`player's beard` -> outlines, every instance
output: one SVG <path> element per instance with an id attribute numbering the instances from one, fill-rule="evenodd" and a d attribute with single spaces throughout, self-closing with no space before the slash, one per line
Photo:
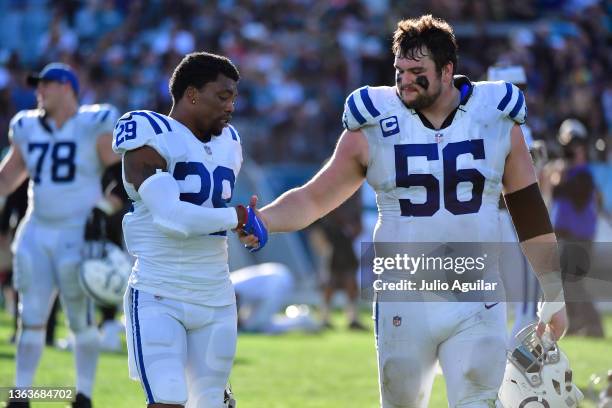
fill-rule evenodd
<path id="1" fill-rule="evenodd" d="M 406 103 L 405 101 L 405 105 L 409 108 L 416 110 L 422 110 L 427 108 L 433 105 L 442 92 L 441 81 L 439 81 L 437 91 L 428 93 L 421 95 L 420 93 L 413 101 Z"/>

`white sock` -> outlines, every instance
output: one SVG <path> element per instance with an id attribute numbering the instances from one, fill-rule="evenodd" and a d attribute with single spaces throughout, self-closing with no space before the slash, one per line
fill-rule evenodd
<path id="1" fill-rule="evenodd" d="M 31 387 L 33 383 L 33 379 L 43 350 L 45 338 L 45 329 L 36 330 L 28 329 L 22 329 L 19 334 L 17 342 L 16 369 L 15 383 L 16 387 Z"/>
<path id="2" fill-rule="evenodd" d="M 79 333 L 75 334 L 75 348 L 76 386 L 77 393 L 81 393 L 90 398 L 92 394 L 99 351 L 99 334 L 96 328 L 91 327 Z"/>

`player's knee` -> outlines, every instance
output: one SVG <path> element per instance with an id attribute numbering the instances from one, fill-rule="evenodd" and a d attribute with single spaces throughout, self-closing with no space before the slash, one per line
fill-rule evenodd
<path id="1" fill-rule="evenodd" d="M 219 388 L 211 388 L 203 389 L 194 393 L 192 392 L 189 397 L 189 408 L 218 408 L 225 407 L 223 402 L 224 392 L 224 387 Z"/>
<path id="2" fill-rule="evenodd" d="M 185 405 L 187 398 L 187 389 L 182 366 L 173 361 L 165 360 L 160 360 L 151 364 L 147 364 L 145 370 L 141 370 L 141 380 L 145 389 L 150 389 L 153 399 L 155 403 L 172 404 Z"/>
<path id="3" fill-rule="evenodd" d="M 31 327 L 23 327 L 19 335 L 18 342 L 21 347 L 33 347 L 40 346 L 44 345 L 46 333 L 45 330 L 45 326 L 33 326 Z"/>
<path id="4" fill-rule="evenodd" d="M 168 376 L 160 376 L 156 379 L 152 379 L 150 385 L 155 403 L 162 404 L 169 404 L 173 405 L 184 406 L 187 400 L 187 392 L 184 380 L 172 374 Z"/>
<path id="5" fill-rule="evenodd" d="M 61 294 L 64 298 L 68 299 L 81 298 L 85 296 L 85 294 L 80 284 L 78 273 L 80 264 L 78 260 L 66 260 L 57 267 L 59 285 Z"/>
<path id="6" fill-rule="evenodd" d="M 471 354 L 466 363 L 463 373 L 466 380 L 475 385 L 477 389 L 497 388 L 501 383 L 504 373 L 506 357 L 505 352 L 506 343 L 504 338 L 500 336 L 490 336 L 481 338 L 474 342 L 471 349 Z"/>
<path id="7" fill-rule="evenodd" d="M 28 298 L 27 303 L 25 302 L 22 303 L 23 306 L 20 311 L 21 326 L 31 328 L 38 330 L 44 330 L 46 326 L 46 317 L 48 313 L 48 307 L 42 305 L 41 299 L 32 299 Z"/>
<path id="8" fill-rule="evenodd" d="M 160 350 L 155 353 L 149 353 L 143 356 L 143 363 L 139 367 L 140 379 L 144 389 L 151 393 L 149 397 L 149 402 L 184 405 L 187 399 L 187 388 L 185 380 L 184 368 L 180 360 L 180 356 L 172 353 L 167 349 L 165 353 Z"/>
<path id="9" fill-rule="evenodd" d="M 75 346 L 83 350 L 87 350 L 91 352 L 97 352 L 99 347 L 100 339 L 98 330 L 94 326 L 90 326 L 79 331 L 74 331 L 75 341 Z"/>
<path id="10" fill-rule="evenodd" d="M 385 407 L 393 406 L 391 407 L 406 408 L 419 407 L 422 402 L 426 397 L 426 393 L 420 383 L 420 375 L 415 375 L 419 370 L 419 361 L 408 357 L 390 357 L 383 363 L 381 384 L 383 389 L 383 398 L 386 402 Z"/>

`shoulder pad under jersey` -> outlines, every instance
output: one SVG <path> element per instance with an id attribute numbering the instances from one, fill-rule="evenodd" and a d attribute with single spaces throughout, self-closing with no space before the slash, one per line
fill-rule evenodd
<path id="1" fill-rule="evenodd" d="M 352 92 L 345 101 L 344 110 L 342 119 L 344 128 L 348 130 L 356 130 L 366 126 L 374 125 L 383 115 L 393 108 L 396 96 L 394 87 L 383 86 L 381 87 L 373 87 L 365 86 Z"/>
<path id="2" fill-rule="evenodd" d="M 514 85 L 504 81 L 485 81 L 476 83 L 477 87 L 484 91 L 484 97 L 487 98 L 487 106 L 495 107 L 500 114 L 518 124 L 524 124 L 527 116 L 527 107 L 523 92 L 519 88 Z"/>

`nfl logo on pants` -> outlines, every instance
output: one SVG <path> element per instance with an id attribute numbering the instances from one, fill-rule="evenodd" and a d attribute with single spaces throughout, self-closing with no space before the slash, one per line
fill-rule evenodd
<path id="1" fill-rule="evenodd" d="M 393 326 L 398 327 L 401 325 L 402 319 L 400 316 L 394 316 L 393 319 Z"/>

